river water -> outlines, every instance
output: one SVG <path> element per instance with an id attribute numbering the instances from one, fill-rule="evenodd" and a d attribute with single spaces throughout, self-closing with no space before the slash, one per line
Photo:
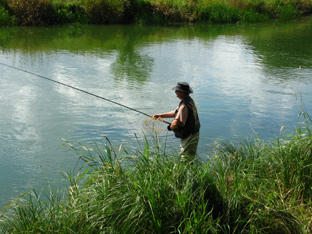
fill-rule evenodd
<path id="1" fill-rule="evenodd" d="M 116 105 L 5 65 L 13 66 L 87 91 L 149 114 L 163 113 L 175 109 L 179 102 L 172 88 L 179 81 L 188 81 L 195 92 L 191 94 L 197 105 L 202 126 L 200 142 L 198 147 L 199 157 L 204 160 L 208 157 L 213 143 L 222 140 L 235 142 L 257 136 L 263 141 L 267 141 L 286 133 L 292 133 L 298 124 L 298 115 L 302 109 L 311 114 L 312 88 L 312 20 L 303 20 L 298 22 L 242 25 L 194 25 L 167 27 L 130 25 L 33 28 L 0 28 L 0 111 L 0 208 L 4 207 L 10 199 L 33 188 L 38 189 L 50 186 L 57 186 L 63 183 L 59 170 L 69 171 L 74 168 L 77 160 L 74 152 L 63 145 L 62 138 L 74 143 L 79 142 L 88 146 L 96 143 L 105 143 L 104 134 L 108 137 L 114 146 L 132 147 L 136 145 L 136 134 L 140 138 L 144 132 L 148 136 L 152 134 L 148 128 L 151 123 L 146 116 Z M 172 132 L 160 131 L 159 135 L 172 149 L 179 150 L 179 141 L 173 137 Z M 157 129 L 166 128 L 165 124 L 157 122 Z"/>

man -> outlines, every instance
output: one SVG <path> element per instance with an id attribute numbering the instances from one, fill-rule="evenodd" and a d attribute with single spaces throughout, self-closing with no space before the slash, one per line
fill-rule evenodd
<path id="1" fill-rule="evenodd" d="M 198 115 L 196 106 L 194 100 L 188 95 L 194 92 L 187 82 L 178 82 L 176 86 L 172 88 L 174 89 L 177 97 L 181 100 L 178 107 L 174 110 L 166 113 L 160 114 L 156 114 L 153 116 L 155 119 L 160 118 L 174 118 L 173 122 L 168 126 L 168 130 L 174 132 L 176 137 L 181 139 L 181 145 L 180 143 L 181 153 L 181 161 L 192 161 L 195 157 L 199 139 L 199 135 L 200 123 Z"/>

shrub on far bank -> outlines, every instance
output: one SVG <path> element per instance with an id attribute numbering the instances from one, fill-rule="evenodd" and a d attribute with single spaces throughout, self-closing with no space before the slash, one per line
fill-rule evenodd
<path id="1" fill-rule="evenodd" d="M 31 25 L 31 26 L 43 24 L 51 24 L 53 19 L 50 15 L 53 15 L 54 9 L 50 0 L 9 0 L 9 6 L 12 10 L 14 12 L 14 16 L 19 24 L 22 25 Z"/>
<path id="2" fill-rule="evenodd" d="M 213 0 L 209 1 L 205 0 L 189 1 L 191 0 L 136 0 L 136 6 L 135 17 L 136 21 L 146 23 L 162 23 L 191 22 L 220 23 L 253 22 L 265 22 L 274 19 L 286 20 L 299 17 L 308 14 L 312 12 L 312 2 L 308 0 L 284 1 L 274 0 L 269 1 L 259 0 L 252 1 L 250 0 L 227 0 L 229 1 Z"/>
<path id="3" fill-rule="evenodd" d="M 25 26 L 50 25 L 60 24 L 75 23 L 87 23 L 88 21 L 85 11 L 81 4 L 78 2 L 71 1 L 67 2 L 63 2 L 50 0 L 11 0 L 7 1 L 3 0 L 2 5 L 4 5 L 7 10 L 9 14 L 9 20 L 7 24 L 14 24 Z"/>
<path id="4" fill-rule="evenodd" d="M 214 4 L 216 5 L 201 5 L 199 8 L 198 15 L 197 17 L 199 22 L 218 23 L 234 23 L 239 21 L 241 17 L 241 14 L 238 8 L 234 8 L 229 6 L 218 4 Z"/>
<path id="5" fill-rule="evenodd" d="M 264 0 L 202 0 L 97 0 L 0 0 L 0 10 L 5 14 L 0 14 L 0 24 L 37 25 L 46 25 L 76 23 L 111 24 L 116 23 L 129 23 L 136 22 L 146 24 L 162 24 L 187 22 L 222 23 L 251 22 L 262 22 L 274 19 L 286 20 L 299 17 L 304 15 L 308 15 L 312 13 L 312 0 L 296 0 L 292 1 L 288 0 L 283 1 L 277 0 L 264 1 Z"/>
<path id="6" fill-rule="evenodd" d="M 83 7 L 81 3 L 77 2 L 68 2 L 63 3 L 59 2 L 53 2 L 53 6 L 55 10 L 55 14 L 53 16 L 54 20 L 53 24 L 58 24 L 77 23 L 88 23 L 88 18 Z"/>
<path id="7" fill-rule="evenodd" d="M 10 22 L 10 17 L 9 13 L 4 7 L 0 5 L 0 26 L 8 25 Z"/>
<path id="8" fill-rule="evenodd" d="M 90 23 L 100 24 L 115 23 L 121 23 L 125 22 L 125 17 L 127 10 L 130 6 L 130 1 L 128 0 L 85 0 L 83 3 L 84 8 L 87 15 L 90 20 Z"/>

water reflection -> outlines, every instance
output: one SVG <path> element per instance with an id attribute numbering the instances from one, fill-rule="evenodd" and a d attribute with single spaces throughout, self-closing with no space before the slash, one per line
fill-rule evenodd
<path id="1" fill-rule="evenodd" d="M 142 54 L 141 50 L 149 44 L 154 43 L 175 42 L 179 40 L 183 43 L 191 44 L 195 41 L 199 39 L 202 46 L 204 46 L 212 41 L 218 41 L 223 39 L 232 40 L 233 50 L 237 47 L 236 41 L 242 40 L 244 45 L 250 48 L 257 57 L 261 59 L 261 63 L 269 67 L 283 68 L 287 67 L 298 68 L 299 66 L 308 67 L 311 65 L 309 58 L 311 57 L 312 49 L 311 43 L 306 43 L 312 39 L 311 33 L 306 33 L 310 28 L 310 21 L 300 23 L 274 24 L 229 26 L 219 25 L 214 26 L 200 25 L 171 28 L 162 27 L 116 26 L 69 27 L 41 28 L 2 28 L 0 31 L 0 47 L 3 54 L 8 54 L 15 53 L 24 55 L 23 60 L 28 63 L 36 64 L 44 62 L 45 58 L 53 52 L 69 52 L 77 55 L 88 56 L 94 56 L 102 58 L 112 55 L 116 55 L 116 61 L 112 66 L 112 70 L 116 77 L 119 78 L 124 76 L 132 79 L 136 78 L 144 81 L 145 77 L 148 77 L 148 72 L 153 64 L 153 58 L 147 54 Z"/>
<path id="2" fill-rule="evenodd" d="M 298 68 L 299 66 L 306 67 L 311 67 L 311 62 L 307 59 L 311 57 L 312 49 L 312 45 L 306 42 L 312 40 L 312 34 L 306 31 L 310 31 L 310 22 L 305 22 L 303 23 L 293 23 L 279 24 L 277 23 L 269 27 L 265 27 L 258 29 L 258 32 L 251 35 L 247 36 L 247 43 L 252 46 L 252 48 L 262 59 L 262 63 L 269 67 L 273 67 L 277 69 L 294 68 Z"/>
<path id="3" fill-rule="evenodd" d="M 142 55 L 137 51 L 135 49 L 135 42 L 134 44 L 130 37 L 125 48 L 121 48 L 120 52 L 118 54 L 115 62 L 111 66 L 111 71 L 114 76 L 115 80 L 119 83 L 124 80 L 128 80 L 130 82 L 135 82 L 144 83 L 148 79 L 150 74 L 152 71 L 153 63 L 153 59 L 147 54 Z"/>

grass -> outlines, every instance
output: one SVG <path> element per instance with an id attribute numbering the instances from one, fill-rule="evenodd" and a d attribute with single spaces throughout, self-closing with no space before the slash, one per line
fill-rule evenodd
<path id="1" fill-rule="evenodd" d="M 0 220 L 0 230 L 4 233 L 292 233 L 312 233 L 312 204 L 311 200 L 312 186 L 312 136 L 309 126 L 311 122 L 308 115 L 304 113 L 307 118 L 297 130 L 295 135 L 289 135 L 274 142 L 264 143 L 257 139 L 245 141 L 238 145 L 224 143 L 216 146 L 215 151 L 210 153 L 210 162 L 196 161 L 192 164 L 179 162 L 179 155 L 166 149 L 166 143 L 159 142 L 157 135 L 151 140 L 143 139 L 135 149 L 122 148 L 115 150 L 109 142 L 103 145 L 96 145 L 90 148 L 80 145 L 74 146 L 68 142 L 65 143 L 77 153 L 78 161 L 84 161 L 84 168 L 68 172 L 62 172 L 63 176 L 69 180 L 69 186 L 65 190 L 45 191 L 39 193 L 31 191 L 14 200 L 2 213 Z"/>
<path id="2" fill-rule="evenodd" d="M 312 0 L 287 0 L 283 1 L 277 0 L 185 0 L 82 0 L 0 0 L 0 24 L 5 25 L 47 25 L 77 23 L 107 24 L 118 23 L 132 23 L 134 22 L 146 24 L 187 23 L 192 22 L 217 23 L 256 22 L 262 22 L 274 19 L 286 20 L 312 14 Z"/>

